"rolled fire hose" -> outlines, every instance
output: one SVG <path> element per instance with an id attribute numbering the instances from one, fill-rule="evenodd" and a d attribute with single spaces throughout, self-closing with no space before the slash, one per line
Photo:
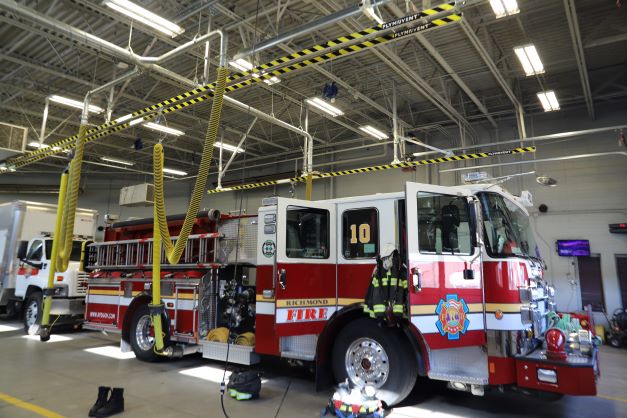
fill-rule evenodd
<path id="1" fill-rule="evenodd" d="M 165 308 L 161 302 L 160 282 L 161 268 L 161 243 L 164 247 L 166 258 L 170 264 L 177 264 L 184 250 L 196 218 L 208 179 L 210 165 L 212 160 L 214 145 L 218 134 L 226 80 L 228 73 L 228 67 L 219 67 L 217 73 L 217 77 L 210 117 L 198 173 L 188 209 L 178 238 L 175 245 L 172 245 L 166 217 L 163 183 L 163 146 L 159 143 L 154 146 L 153 155 L 154 195 L 153 254 L 152 285 L 152 303 L 149 307 L 154 328 L 155 342 L 154 350 L 156 354 L 164 355 L 163 331 L 161 318 Z"/>
<path id="2" fill-rule="evenodd" d="M 219 328 L 215 328 L 209 331 L 206 338 L 208 341 L 226 343 L 228 342 L 229 333 L 229 329 L 225 327 L 221 327 Z"/>
<path id="3" fill-rule="evenodd" d="M 250 346 L 255 346 L 255 334 L 251 332 L 246 332 L 237 336 L 234 343 L 237 345 Z"/>
<path id="4" fill-rule="evenodd" d="M 54 290 L 54 278 L 57 270 L 56 266 L 57 258 L 60 242 L 56 237 L 58 237 L 62 228 L 62 217 L 57 214 L 54 233 L 54 238 L 52 246 L 52 251 L 50 261 L 47 286 L 43 303 L 43 311 L 41 323 L 42 328 L 40 332 L 40 339 L 46 342 L 49 338 L 49 320 L 52 302 L 52 293 Z M 68 173 L 64 172 L 61 177 L 59 194 L 58 199 L 58 214 L 63 213 L 67 189 L 68 179 Z"/>

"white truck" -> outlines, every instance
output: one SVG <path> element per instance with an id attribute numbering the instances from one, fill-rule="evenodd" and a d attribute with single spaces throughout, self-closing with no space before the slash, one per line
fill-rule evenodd
<path id="1" fill-rule="evenodd" d="M 0 311 L 4 311 L 9 317 L 24 312 L 24 328 L 26 332 L 34 333 L 41 319 L 43 308 L 43 291 L 47 288 L 50 260 L 57 207 L 55 205 L 23 201 L 14 201 L 0 205 Z M 85 306 L 84 300 L 87 289 L 87 274 L 80 270 L 83 243 L 94 239 L 98 217 L 98 211 L 78 208 L 74 230 L 75 238 L 69 266 L 66 272 L 56 273 L 54 280 L 54 294 L 51 314 L 56 316 L 57 324 L 70 321 L 76 323 L 82 319 Z"/>

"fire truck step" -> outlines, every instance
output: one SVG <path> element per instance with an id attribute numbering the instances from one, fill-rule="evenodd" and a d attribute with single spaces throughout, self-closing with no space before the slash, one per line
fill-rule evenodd
<path id="1" fill-rule="evenodd" d="M 228 362 L 233 363 L 247 365 L 259 363 L 260 359 L 259 355 L 253 351 L 255 347 L 231 344 L 228 350 Z M 225 343 L 210 341 L 200 341 L 199 343 L 202 348 L 202 354 L 204 358 L 215 360 L 225 361 L 227 353 L 227 344 Z"/>

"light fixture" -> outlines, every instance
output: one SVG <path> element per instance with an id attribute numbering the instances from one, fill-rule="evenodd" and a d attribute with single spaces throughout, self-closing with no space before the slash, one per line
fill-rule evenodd
<path id="1" fill-rule="evenodd" d="M 539 56 L 535 46 L 533 44 L 529 44 L 513 48 L 516 54 L 522 65 L 527 76 L 530 76 L 544 73 L 545 72 L 543 64 Z"/>
<path id="2" fill-rule="evenodd" d="M 132 118 L 133 116 L 133 114 L 127 114 L 127 115 L 120 117 L 116 119 L 115 120 L 116 123 L 122 123 Z"/>
<path id="3" fill-rule="evenodd" d="M 106 0 L 105 5 L 118 12 L 126 15 L 171 37 L 174 37 L 183 33 L 184 29 L 178 25 L 128 0 Z"/>
<path id="4" fill-rule="evenodd" d="M 99 158 L 103 161 L 119 164 L 124 165 L 131 166 L 135 165 L 135 163 L 130 161 L 121 159 L 104 156 L 103 156 Z"/>
<path id="5" fill-rule="evenodd" d="M 180 176 L 184 176 L 188 174 L 189 173 L 179 170 L 167 168 L 163 168 L 162 172 L 166 173 Z"/>
<path id="6" fill-rule="evenodd" d="M 143 117 L 139 117 L 141 118 L 134 119 L 129 122 L 129 126 L 133 126 L 143 122 Z"/>
<path id="7" fill-rule="evenodd" d="M 230 65 L 236 69 L 243 72 L 244 71 L 248 71 L 254 68 L 253 64 L 246 60 L 247 59 L 240 58 L 239 59 L 229 62 Z"/>
<path id="8" fill-rule="evenodd" d="M 389 138 L 389 136 L 385 133 L 369 125 L 363 125 L 365 126 L 360 126 L 359 129 L 371 136 L 377 139 L 381 140 Z"/>
<path id="9" fill-rule="evenodd" d="M 29 142 L 28 145 L 30 147 L 39 149 L 44 148 L 48 148 L 49 146 L 49 145 L 41 143 L 37 141 L 31 141 L 33 142 Z"/>
<path id="10" fill-rule="evenodd" d="M 317 108 L 334 117 L 339 116 L 344 114 L 344 112 L 338 108 L 332 105 L 320 98 L 316 97 L 312 98 L 306 100 L 309 104 Z"/>
<path id="11" fill-rule="evenodd" d="M 519 8 L 516 0 L 490 0 L 490 4 L 495 14 L 497 19 L 505 17 L 514 15 L 520 13 L 520 9 Z"/>
<path id="12" fill-rule="evenodd" d="M 551 90 L 552 91 L 538 92 L 537 95 L 545 111 L 546 112 L 555 111 L 560 109 L 560 106 L 556 96 L 555 92 Z"/>
<path id="13" fill-rule="evenodd" d="M 227 151 L 241 153 L 245 152 L 245 150 L 229 144 L 223 143 L 219 141 L 215 143 L 215 146 L 222 149 Z"/>
<path id="14" fill-rule="evenodd" d="M 84 106 L 83 102 L 65 97 L 57 95 L 51 95 L 49 98 L 50 101 L 65 105 L 71 107 L 77 108 L 82 110 Z M 94 113 L 100 114 L 105 110 L 100 107 L 93 105 L 88 105 L 88 111 Z"/>
<path id="15" fill-rule="evenodd" d="M 184 132 L 180 130 L 161 125 L 153 122 L 147 122 L 142 125 L 150 129 L 172 135 L 179 136 L 184 135 Z"/>
<path id="16" fill-rule="evenodd" d="M 278 77 L 274 76 L 271 77 L 267 79 L 264 79 L 263 82 L 269 85 L 274 85 L 272 84 L 280 83 L 281 81 Z"/>

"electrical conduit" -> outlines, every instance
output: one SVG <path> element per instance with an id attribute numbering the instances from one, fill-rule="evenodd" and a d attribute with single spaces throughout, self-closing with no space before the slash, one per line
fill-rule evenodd
<path id="1" fill-rule="evenodd" d="M 221 66 L 218 70 L 210 118 L 206 134 L 200 166 L 184 222 L 177 240 L 173 246 L 167 223 L 164 198 L 163 175 L 163 146 L 159 143 L 154 146 L 153 153 L 154 191 L 153 257 L 152 280 L 152 303 L 149 307 L 154 329 L 155 341 L 154 349 L 157 354 L 164 355 L 171 355 L 172 351 L 164 351 L 163 329 L 161 315 L 165 313 L 164 306 L 161 302 L 160 282 L 161 278 L 161 245 L 163 245 L 166 258 L 170 264 L 177 264 L 184 250 L 196 218 L 202 198 L 206 189 L 211 161 L 219 127 L 225 87 L 228 70 L 227 66 Z"/>

